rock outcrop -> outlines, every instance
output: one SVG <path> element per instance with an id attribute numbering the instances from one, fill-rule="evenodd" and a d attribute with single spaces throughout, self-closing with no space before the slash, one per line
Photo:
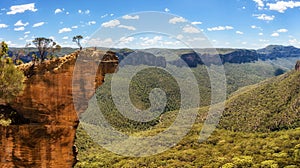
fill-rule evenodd
<path id="1" fill-rule="evenodd" d="M 295 69 L 296 71 L 300 71 L 300 60 L 296 62 Z"/>
<path id="2" fill-rule="evenodd" d="M 46 167 L 65 168 L 74 166 L 76 162 L 76 150 L 74 144 L 76 129 L 79 123 L 78 114 L 82 113 L 87 107 L 89 99 L 93 96 L 95 89 L 103 83 L 105 74 L 115 72 L 118 64 L 118 59 L 114 52 L 91 51 L 76 52 L 61 58 L 34 65 L 33 63 L 25 64 L 19 67 L 28 78 L 25 82 L 26 86 L 23 92 L 10 106 L 21 116 L 28 120 L 28 124 L 11 125 L 7 127 L 0 127 L 0 167 Z"/>

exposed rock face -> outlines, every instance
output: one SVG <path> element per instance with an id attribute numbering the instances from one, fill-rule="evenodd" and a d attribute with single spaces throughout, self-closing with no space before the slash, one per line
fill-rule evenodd
<path id="1" fill-rule="evenodd" d="M 298 61 L 297 62 L 295 66 L 295 70 L 300 71 L 300 60 Z"/>
<path id="2" fill-rule="evenodd" d="M 96 88 L 102 84 L 106 73 L 114 73 L 118 64 L 118 59 L 113 52 L 87 51 L 82 51 L 71 54 L 56 60 L 49 61 L 33 66 L 33 64 L 26 64 L 20 67 L 24 72 L 27 77 L 25 90 L 11 105 L 19 114 L 30 121 L 30 124 L 13 125 L 6 127 L 0 127 L 0 167 L 46 167 L 65 168 L 74 166 L 76 162 L 76 148 L 73 147 L 75 138 L 76 129 L 79 122 L 77 113 L 82 113 L 87 107 L 87 102 L 93 95 Z M 89 69 L 96 69 L 90 72 Z"/>

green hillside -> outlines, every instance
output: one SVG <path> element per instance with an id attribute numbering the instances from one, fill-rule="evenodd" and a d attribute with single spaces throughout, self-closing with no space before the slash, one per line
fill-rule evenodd
<path id="1" fill-rule="evenodd" d="M 125 167 L 130 168 L 147 167 L 179 167 L 210 167 L 237 168 L 250 167 L 277 168 L 281 167 L 288 168 L 296 168 L 300 166 L 300 139 L 299 106 L 300 72 L 292 71 L 251 86 L 246 86 L 257 82 L 274 75 L 276 68 L 263 64 L 251 63 L 242 65 L 231 64 L 225 65 L 226 75 L 229 80 L 228 87 L 231 88 L 230 92 L 240 89 L 232 94 L 226 104 L 226 108 L 222 119 L 220 125 L 206 141 L 199 143 L 199 136 L 208 108 L 203 106 L 199 111 L 198 117 L 191 131 L 176 145 L 169 150 L 153 156 L 136 158 L 121 156 L 106 150 L 92 140 L 83 128 L 92 128 L 92 125 L 82 122 L 78 130 L 76 142 L 79 151 L 77 167 Z M 108 120 L 115 128 L 128 134 L 139 136 L 152 136 L 167 129 L 174 121 L 177 115 L 176 107 L 174 111 L 166 111 L 160 118 L 144 125 L 127 120 L 121 120 L 114 109 L 103 112 Z M 137 87 L 140 82 L 143 86 L 151 83 L 151 79 L 157 75 L 155 71 L 143 71 L 138 75 L 146 76 L 144 81 L 134 81 L 132 87 Z M 198 67 L 193 70 L 196 75 L 198 82 L 202 84 L 200 90 L 210 86 L 207 77 L 200 73 L 204 71 Z M 145 98 L 148 93 L 135 90 L 137 97 L 132 97 L 132 99 Z M 147 107 L 147 101 L 140 101 L 136 100 L 136 106 L 143 107 Z M 103 97 L 108 96 L 108 93 L 102 92 L 106 90 L 98 90 L 98 97 Z M 167 92 L 172 90 L 171 85 L 167 85 L 163 82 L 161 86 L 167 88 Z M 202 97 L 204 100 L 210 97 L 206 95 L 208 97 Z M 107 84 L 110 78 L 107 78 Z M 109 106 L 110 102 L 105 104 Z"/>
<path id="2" fill-rule="evenodd" d="M 256 85 L 244 88 L 233 95 L 227 102 L 225 112 L 223 113 L 223 117 L 220 123 L 221 127 L 234 131 L 245 131 L 250 132 L 256 131 L 267 132 L 285 129 L 295 128 L 300 126 L 300 71 L 293 71 L 283 75 L 273 78 Z"/>

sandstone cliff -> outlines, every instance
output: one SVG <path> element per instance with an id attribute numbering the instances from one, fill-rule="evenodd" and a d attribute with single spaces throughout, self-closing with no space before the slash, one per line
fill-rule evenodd
<path id="1" fill-rule="evenodd" d="M 115 72 L 118 64 L 118 59 L 113 52 L 90 51 L 86 50 L 81 52 L 76 52 L 61 58 L 34 65 L 33 63 L 25 64 L 19 67 L 28 78 L 25 82 L 26 86 L 23 93 L 9 106 L 27 121 L 27 123 L 15 123 L 7 127 L 0 127 L 0 167 L 64 167 L 62 168 L 72 167 L 76 162 L 76 148 L 74 147 L 75 133 L 79 122 L 78 117 L 78 113 L 82 113 L 87 107 L 87 102 L 92 96 L 96 88 L 102 84 L 105 74 Z"/>

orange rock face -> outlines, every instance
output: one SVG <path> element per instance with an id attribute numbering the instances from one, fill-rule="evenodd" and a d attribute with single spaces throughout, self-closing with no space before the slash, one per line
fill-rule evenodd
<path id="1" fill-rule="evenodd" d="M 296 71 L 300 71 L 300 60 L 296 62 L 295 69 Z"/>
<path id="2" fill-rule="evenodd" d="M 88 105 L 88 100 L 95 94 L 95 89 L 103 83 L 105 74 L 115 72 L 118 64 L 118 59 L 113 52 L 87 51 L 83 51 L 68 55 L 59 59 L 48 61 L 37 65 L 27 64 L 19 67 L 27 77 L 25 90 L 11 105 L 17 112 L 25 118 L 30 120 L 30 124 L 16 125 L 5 127 L 0 127 L 0 167 L 44 167 L 65 168 L 74 166 L 76 162 L 76 148 L 74 148 L 75 133 L 79 122 L 78 118 L 78 114 L 84 112 Z"/>

